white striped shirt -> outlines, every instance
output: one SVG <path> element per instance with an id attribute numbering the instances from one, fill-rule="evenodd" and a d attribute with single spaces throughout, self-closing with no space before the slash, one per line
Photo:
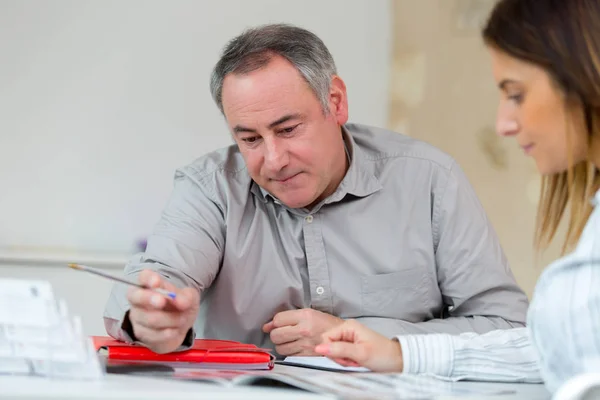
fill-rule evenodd
<path id="1" fill-rule="evenodd" d="M 542 275 L 538 282 L 528 314 L 528 327 L 524 328 L 497 330 L 484 334 L 467 333 L 456 336 L 445 334 L 415 335 L 398 335 L 403 351 L 404 372 L 414 374 L 430 374 L 460 380 L 467 379 L 471 380 L 513 382 L 545 382 L 548 389 L 553 392 L 571 377 L 587 372 L 600 372 L 600 207 L 596 207 L 590 217 L 574 252 L 552 263 Z M 594 206 L 600 203 L 600 190 L 594 197 Z"/>

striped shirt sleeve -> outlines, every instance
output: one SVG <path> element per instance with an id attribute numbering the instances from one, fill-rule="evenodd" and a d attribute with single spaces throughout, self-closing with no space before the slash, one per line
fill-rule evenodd
<path id="1" fill-rule="evenodd" d="M 539 296 L 529 318 L 532 340 L 539 352 L 542 375 L 550 391 L 554 392 L 570 378 L 588 372 L 600 372 L 600 263 L 583 263 L 573 268 L 563 268 L 552 271 L 552 275 L 542 281 L 538 290 Z"/>
<path id="2" fill-rule="evenodd" d="M 530 340 L 527 328 L 517 328 L 505 330 L 495 330 L 485 334 L 467 333 L 456 336 L 445 334 L 415 335 L 397 336 L 403 350 L 404 372 L 410 374 L 428 374 L 455 380 L 471 380 L 505 382 L 517 382 L 538 383 L 542 382 L 538 365 L 538 356 Z"/>
<path id="3" fill-rule="evenodd" d="M 568 256 L 555 262 L 544 272 L 537 285 L 529 313 L 528 320 L 532 341 L 539 353 L 541 372 L 549 390 L 554 392 L 571 378 L 589 372 L 600 372 L 600 208 L 596 207 L 590 217 L 574 252 Z M 597 193 L 594 203 L 598 204 L 599 195 Z"/>

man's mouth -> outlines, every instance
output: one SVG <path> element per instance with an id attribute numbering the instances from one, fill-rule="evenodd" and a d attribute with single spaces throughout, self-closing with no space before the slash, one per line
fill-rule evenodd
<path id="1" fill-rule="evenodd" d="M 294 174 L 279 178 L 280 177 L 273 179 L 273 180 L 279 183 L 286 183 L 288 182 L 298 175 L 300 174 L 298 173 L 296 174 Z"/>

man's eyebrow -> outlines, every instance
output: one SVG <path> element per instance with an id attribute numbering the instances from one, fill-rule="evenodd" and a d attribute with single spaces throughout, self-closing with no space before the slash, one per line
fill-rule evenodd
<path id="1" fill-rule="evenodd" d="M 291 120 L 297 119 L 301 119 L 302 115 L 298 113 L 294 113 L 296 114 L 289 114 L 284 116 L 269 124 L 269 129 L 273 129 L 275 127 Z"/>
<path id="2" fill-rule="evenodd" d="M 233 132 L 237 134 L 242 133 L 256 133 L 256 130 L 251 128 L 246 127 L 239 125 L 237 125 L 233 128 Z"/>
<path id="3" fill-rule="evenodd" d="M 291 114 L 285 115 L 278 119 L 272 122 L 267 126 L 270 129 L 276 128 L 275 127 L 291 120 L 297 120 L 302 118 L 302 114 L 298 113 Z M 233 129 L 234 133 L 238 134 L 241 133 L 257 133 L 256 129 L 251 128 L 240 125 L 236 125 Z"/>

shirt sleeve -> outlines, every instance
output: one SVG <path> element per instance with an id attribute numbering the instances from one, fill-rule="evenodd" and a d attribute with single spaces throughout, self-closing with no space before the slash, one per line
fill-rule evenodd
<path id="1" fill-rule="evenodd" d="M 538 383 L 542 382 L 538 365 L 538 357 L 536 351 L 531 342 L 527 328 L 514 328 L 516 329 L 498 330 L 492 331 L 485 334 L 465 333 L 457 336 L 446 334 L 408 335 L 401 335 L 397 337 L 402 347 L 404 368 L 404 373 L 411 374 L 428 374 L 455 380 L 472 380 L 485 381 Z"/>
<path id="2" fill-rule="evenodd" d="M 178 170 L 175 176 L 174 190 L 152 234 L 148 239 L 146 251 L 133 257 L 125 268 L 124 275 L 134 281 L 143 269 L 149 269 L 157 272 L 166 280 L 178 287 L 193 287 L 201 293 L 210 286 L 217 274 L 221 263 L 225 239 L 224 212 L 211 195 L 210 187 L 216 187 L 209 176 L 203 178 Z M 128 322 L 125 316 L 130 307 L 126 297 L 128 288 L 124 285 L 116 283 L 113 287 L 105 308 L 104 317 L 105 327 L 109 335 L 119 340 L 130 342 L 135 341 L 127 328 Z M 193 329 L 185 339 L 193 338 Z"/>
<path id="3" fill-rule="evenodd" d="M 600 371 L 600 246 L 597 238 L 600 231 L 600 210 L 596 209 L 593 213 L 574 253 L 553 263 L 542 275 L 536 287 L 528 322 L 533 342 L 540 354 L 540 368 L 548 389 L 554 392 L 572 377 L 587 373 Z"/>
<path id="4" fill-rule="evenodd" d="M 391 318 L 371 317 L 359 317 L 353 318 L 373 330 L 385 336 L 390 337 L 397 335 L 442 333 L 446 333 L 456 335 L 466 332 L 476 332 L 475 327 L 479 327 L 480 330 L 487 331 L 499 329 L 509 329 L 518 327 L 522 327 L 522 323 L 508 322 L 501 317 L 479 316 L 451 317 L 441 319 L 434 319 L 422 322 L 410 322 Z"/>
<path id="5" fill-rule="evenodd" d="M 528 305 L 527 297 L 517 284 L 509 266 L 496 234 L 474 190 L 458 165 L 454 162 L 445 185 L 440 185 L 434 189 L 434 202 L 432 216 L 433 237 L 439 287 L 447 310 L 443 319 L 428 321 L 431 329 L 442 330 L 444 325 L 448 325 L 448 329 L 441 332 L 454 333 L 470 332 L 483 333 L 497 329 L 523 327 L 525 323 Z"/>

